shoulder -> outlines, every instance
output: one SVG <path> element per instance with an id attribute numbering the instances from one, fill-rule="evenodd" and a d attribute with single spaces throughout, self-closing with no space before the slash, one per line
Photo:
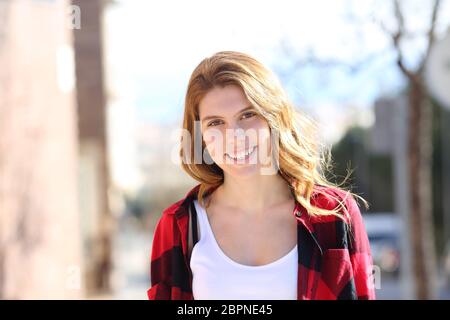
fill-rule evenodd
<path id="1" fill-rule="evenodd" d="M 184 197 L 181 198 L 168 205 L 162 212 L 161 216 L 160 216 L 156 226 L 156 230 L 167 229 L 173 229 L 173 226 L 176 222 L 177 218 L 181 217 L 188 214 L 188 208 L 191 203 L 196 197 L 199 185 L 198 185 L 188 190 Z"/>
<path id="2" fill-rule="evenodd" d="M 340 211 L 343 215 L 347 223 L 352 223 L 352 221 L 357 220 L 361 218 L 361 214 L 357 203 L 353 194 L 348 191 L 336 187 L 320 186 L 316 186 L 314 190 L 313 194 L 311 198 L 311 204 L 320 208 L 324 209 L 331 210 L 341 207 Z M 337 220 L 339 218 L 333 215 L 323 216 L 317 217 L 314 219 L 318 222 L 324 221 L 324 222 Z M 340 201 L 344 205 L 340 207 Z"/>
<path id="3" fill-rule="evenodd" d="M 172 203 L 165 208 L 162 213 L 162 216 L 172 216 L 185 213 L 187 210 L 192 201 L 197 198 L 197 196 L 200 185 L 196 185 L 187 191 L 187 193 L 181 198 Z"/>
<path id="4" fill-rule="evenodd" d="M 329 233 L 334 234 L 336 239 L 346 246 L 348 246 L 351 253 L 360 252 L 370 252 L 370 248 L 367 234 L 362 214 L 355 198 L 351 193 L 337 188 L 328 188 L 325 194 L 331 194 L 344 203 L 342 210 L 345 216 L 345 222 L 334 216 L 328 216 L 324 218 L 328 221 L 332 221 L 334 223 L 316 224 L 316 230 L 322 230 L 324 234 Z M 338 204 L 337 199 L 327 200 L 325 195 L 321 195 L 317 197 L 322 203 L 327 203 L 328 208 L 335 208 Z"/>
<path id="5" fill-rule="evenodd" d="M 163 210 L 156 223 L 153 233 L 153 247 L 152 260 L 158 259 L 163 253 L 173 249 L 181 244 L 181 239 L 185 231 L 183 228 L 187 224 L 182 219 L 180 220 L 181 215 L 184 211 L 184 198 L 172 203 Z"/>
<path id="6" fill-rule="evenodd" d="M 335 187 L 321 187 L 316 189 L 312 198 L 311 203 L 318 207 L 330 210 L 340 207 L 339 211 L 343 216 L 343 220 L 335 215 L 319 216 L 311 216 L 310 220 L 314 230 L 320 240 L 327 246 L 340 246 L 349 241 L 348 245 L 355 248 L 366 247 L 366 243 L 360 243 L 366 241 L 367 238 L 362 216 L 357 202 L 352 193 Z M 339 201 L 343 203 L 343 207 L 339 205 Z M 330 234 L 335 236 L 330 238 Z"/>
<path id="7" fill-rule="evenodd" d="M 163 229 L 170 229 L 173 224 L 174 224 L 176 219 L 175 215 L 176 213 L 180 208 L 180 201 L 178 201 L 171 204 L 163 210 L 157 222 L 156 227 L 155 226 L 156 231 L 160 231 Z"/>

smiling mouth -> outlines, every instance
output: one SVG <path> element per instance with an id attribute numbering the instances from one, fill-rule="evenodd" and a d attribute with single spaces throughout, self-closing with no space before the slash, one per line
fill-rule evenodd
<path id="1" fill-rule="evenodd" d="M 235 161 L 239 160 L 243 160 L 247 159 L 254 153 L 257 148 L 257 146 L 255 146 L 251 148 L 244 152 L 240 152 L 235 155 L 231 155 L 227 153 L 224 154 L 229 158 Z"/>

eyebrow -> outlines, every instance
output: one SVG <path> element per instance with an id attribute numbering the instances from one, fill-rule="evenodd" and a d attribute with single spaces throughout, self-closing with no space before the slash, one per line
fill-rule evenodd
<path id="1" fill-rule="evenodd" d="M 202 123 L 203 122 L 207 120 L 219 118 L 223 118 L 221 116 L 211 115 L 212 116 L 207 116 L 202 119 Z M 237 115 L 244 112 L 248 110 L 255 110 L 253 106 L 249 106 L 247 107 L 246 107 L 236 113 L 235 115 Z"/>

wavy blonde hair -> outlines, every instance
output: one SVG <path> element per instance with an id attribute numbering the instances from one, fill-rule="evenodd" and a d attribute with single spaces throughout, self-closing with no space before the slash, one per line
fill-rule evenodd
<path id="1" fill-rule="evenodd" d="M 314 206 L 310 201 L 315 189 L 319 193 L 323 193 L 322 188 L 315 188 L 318 185 L 340 189 L 346 192 L 346 197 L 352 195 L 362 200 L 368 209 L 368 204 L 364 199 L 357 195 L 340 187 L 350 175 L 350 171 L 342 184 L 337 185 L 327 180 L 324 173 L 332 168 L 332 160 L 330 150 L 319 143 L 316 135 L 317 131 L 317 125 L 310 117 L 295 109 L 293 105 L 288 98 L 279 81 L 274 74 L 254 58 L 244 53 L 232 51 L 221 51 L 201 61 L 192 74 L 189 81 L 186 94 L 183 127 L 194 139 L 202 139 L 202 156 L 205 148 L 205 144 L 199 133 L 194 132 L 194 122 L 199 120 L 199 104 L 208 91 L 217 86 L 235 85 L 240 87 L 257 112 L 265 118 L 271 130 L 279 130 L 279 168 L 278 172 L 288 183 L 295 198 L 307 211 L 311 215 L 335 215 L 342 218 L 346 212 L 343 199 L 332 196 L 337 202 L 338 206 L 331 210 Z M 182 136 L 180 153 L 182 167 L 191 177 L 200 182 L 198 198 L 201 205 L 206 207 L 210 204 L 205 202 L 205 198 L 209 192 L 221 185 L 224 180 L 224 172 L 216 163 L 208 164 L 203 161 L 199 163 L 194 163 L 194 143 L 184 140 Z"/>

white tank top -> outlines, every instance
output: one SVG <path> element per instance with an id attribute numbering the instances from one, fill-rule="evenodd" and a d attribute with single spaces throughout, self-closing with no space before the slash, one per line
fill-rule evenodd
<path id="1" fill-rule="evenodd" d="M 222 251 L 215 238 L 205 210 L 195 199 L 194 202 L 200 228 L 200 239 L 194 246 L 192 250 L 190 264 L 193 275 L 192 289 L 194 299 L 199 300 L 228 300 L 232 299 L 239 300 L 297 300 L 297 282 L 298 258 L 297 245 L 286 255 L 271 263 L 259 266 L 243 265 L 231 259 Z"/>

